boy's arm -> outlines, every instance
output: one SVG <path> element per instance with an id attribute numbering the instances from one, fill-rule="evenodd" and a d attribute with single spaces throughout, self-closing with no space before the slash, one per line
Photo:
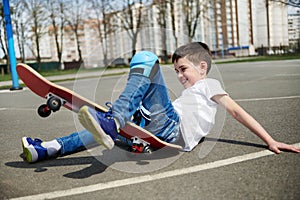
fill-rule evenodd
<path id="1" fill-rule="evenodd" d="M 237 120 L 245 126 L 254 133 L 265 142 L 268 146 L 270 150 L 276 153 L 280 153 L 281 151 L 279 150 L 285 150 L 300 153 L 300 148 L 295 147 L 284 143 L 278 142 L 272 138 L 262 126 L 250 115 L 242 108 L 232 99 L 227 95 L 216 95 L 212 97 L 213 100 L 222 106 Z"/>

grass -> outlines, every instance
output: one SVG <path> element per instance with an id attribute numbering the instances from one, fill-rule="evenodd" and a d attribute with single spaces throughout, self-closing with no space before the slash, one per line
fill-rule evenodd
<path id="1" fill-rule="evenodd" d="M 0 81 L 7 81 L 11 80 L 11 75 L 9 74 L 5 74 L 3 75 L 4 74 L 0 75 Z"/>
<path id="2" fill-rule="evenodd" d="M 116 67 L 114 68 L 103 68 L 85 69 L 79 69 L 81 70 L 76 69 L 64 70 L 55 70 L 43 71 L 39 71 L 40 74 L 45 77 L 50 76 L 57 76 L 71 74 L 88 72 L 99 71 L 115 69 L 119 69 L 124 68 L 126 67 Z M 12 80 L 11 75 L 12 74 L 0 74 L 0 82 L 3 81 L 8 81 Z"/>
<path id="3" fill-rule="evenodd" d="M 52 70 L 48 71 L 40 72 L 43 76 L 62 75 L 68 74 L 72 74 L 77 72 L 77 70 L 63 70 L 65 71 L 57 70 Z M 0 81 L 10 81 L 11 79 L 11 74 L 3 74 L 5 75 L 0 75 Z"/>
<path id="4" fill-rule="evenodd" d="M 77 70 L 65 70 L 64 72 L 66 73 L 61 73 L 62 71 L 56 72 L 56 70 L 50 70 L 52 71 L 42 72 L 41 73 L 42 75 L 46 77 L 47 76 L 57 75 L 61 75 L 77 73 L 79 71 Z M 127 72 L 119 72 L 117 73 L 111 73 L 103 74 L 102 77 L 112 76 L 115 75 L 122 75 L 126 73 Z M 73 78 L 61 78 L 63 79 L 55 80 L 50 81 L 53 82 L 57 82 L 68 81 L 72 81 L 75 79 Z M 0 90 L 9 89 L 13 86 L 10 85 L 3 85 L 5 86 L 0 86 Z M 11 79 L 11 75 L 4 75 L 7 79 L 7 81 L 10 81 Z M 92 78 L 95 76 L 85 76 L 87 77 L 79 78 L 81 79 Z M 82 70 L 85 71 L 97 71 L 94 69 L 90 69 L 92 70 Z M 25 87 L 25 84 L 20 84 L 21 87 Z M 82 72 L 81 70 L 80 72 Z M 98 70 L 99 72 L 99 69 Z"/>
<path id="5" fill-rule="evenodd" d="M 220 61 L 216 60 L 215 63 L 218 64 L 232 63 L 245 62 L 250 62 L 267 61 L 285 60 L 287 60 L 300 59 L 300 53 L 296 53 L 298 54 L 290 54 L 278 55 L 260 56 L 251 57 L 241 58 L 237 58 L 236 60 Z"/>
<path id="6" fill-rule="evenodd" d="M 254 57 L 238 58 L 234 59 L 236 60 L 221 61 L 215 60 L 216 65 L 217 64 L 233 63 L 244 62 L 248 62 L 267 61 L 286 60 L 296 59 L 300 59 L 300 53 L 295 53 L 297 54 L 287 54 L 279 55 L 259 56 Z M 92 69 L 80 69 L 80 71 L 77 70 L 79 69 L 63 70 L 56 70 L 42 71 L 38 73 L 41 73 L 44 77 L 51 76 L 56 76 L 70 74 L 94 71 L 100 71 L 106 69 L 104 68 L 96 68 Z M 0 75 L 0 82 L 3 81 L 10 81 L 11 79 L 11 75 L 9 74 L 2 74 L 4 75 Z M 108 70 L 111 69 L 118 69 L 116 68 L 107 68 Z M 121 68 L 125 68 L 123 67 L 118 67 Z"/>

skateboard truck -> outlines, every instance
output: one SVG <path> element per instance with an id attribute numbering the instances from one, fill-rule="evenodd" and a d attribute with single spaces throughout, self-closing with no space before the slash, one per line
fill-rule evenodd
<path id="1" fill-rule="evenodd" d="M 65 100 L 62 99 L 50 93 L 46 96 L 47 101 L 46 104 L 42 104 L 38 109 L 38 112 L 39 116 L 44 117 L 44 118 L 49 116 L 51 113 L 51 111 L 55 112 L 59 110 L 61 106 L 61 105 L 65 103 Z"/>
<path id="2" fill-rule="evenodd" d="M 131 152 L 136 153 L 152 153 L 152 150 L 149 143 L 135 136 L 131 138 L 132 141 Z"/>

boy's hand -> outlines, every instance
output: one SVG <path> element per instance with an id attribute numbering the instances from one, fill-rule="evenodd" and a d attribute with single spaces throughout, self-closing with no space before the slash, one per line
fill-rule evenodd
<path id="1" fill-rule="evenodd" d="M 300 153 L 300 147 L 297 147 L 283 143 L 275 141 L 259 123 L 243 109 L 232 99 L 227 95 L 216 95 L 212 97 L 213 100 L 222 106 L 237 120 L 254 133 L 265 142 L 268 146 L 270 150 L 278 154 L 282 151 L 288 151 L 298 153 Z"/>
<path id="2" fill-rule="evenodd" d="M 297 153 L 300 153 L 300 148 L 298 147 L 297 147 L 283 143 L 275 141 L 273 143 L 269 144 L 269 149 L 277 154 L 281 153 L 281 150 L 285 151 L 289 151 Z"/>

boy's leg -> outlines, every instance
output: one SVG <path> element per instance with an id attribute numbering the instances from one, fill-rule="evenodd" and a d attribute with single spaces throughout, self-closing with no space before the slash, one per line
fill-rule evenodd
<path id="1" fill-rule="evenodd" d="M 140 105 L 142 103 L 143 107 L 150 112 L 149 116 L 151 120 L 149 124 L 143 128 L 147 130 L 163 140 L 169 142 L 173 142 L 177 139 L 178 127 L 177 129 L 179 118 L 173 106 L 170 98 L 168 92 L 163 75 L 159 66 L 157 62 L 153 67 L 151 76 L 146 76 L 142 74 L 136 73 L 131 72 L 125 89 L 118 100 L 116 100 L 112 107 L 112 111 L 113 115 L 120 123 L 121 127 L 125 126 L 125 123 L 130 120 L 132 116 Z"/>
<path id="2" fill-rule="evenodd" d="M 61 156 L 77 152 L 83 150 L 92 145 L 97 144 L 94 139 L 92 134 L 85 130 L 73 133 L 67 136 L 44 142 L 39 139 L 32 139 L 28 137 L 23 137 L 22 140 L 23 153 L 25 160 L 31 163 L 43 160 L 54 157 Z"/>
<path id="3" fill-rule="evenodd" d="M 175 142 L 178 136 L 178 127 L 179 117 L 172 104 L 169 94 L 161 69 L 159 68 L 156 73 L 151 79 L 151 84 L 145 96 L 142 101 L 142 104 L 145 109 L 149 111 L 150 123 L 146 126 L 144 128 L 166 142 Z"/>
<path id="4" fill-rule="evenodd" d="M 151 82 L 149 78 L 151 74 L 156 73 L 152 69 L 155 64 L 158 60 L 157 56 L 150 52 L 140 52 L 133 57 L 130 66 L 130 72 L 126 86 L 122 93 L 118 99 L 113 105 L 112 108 L 109 112 L 105 113 L 98 112 L 91 108 L 84 106 L 79 110 L 78 116 L 79 120 L 84 127 L 90 132 L 94 135 L 94 139 L 99 143 L 103 145 L 108 149 L 112 149 L 114 145 L 114 141 L 118 136 L 118 129 L 125 126 L 125 123 L 131 119 L 131 117 L 135 112 L 139 106 L 142 99 L 150 86 Z"/>
<path id="5" fill-rule="evenodd" d="M 143 107 L 150 112 L 151 123 L 144 128 L 167 142 L 173 142 L 179 130 L 177 129 L 179 118 L 172 104 L 161 69 L 158 62 L 158 57 L 150 52 L 144 51 L 135 55 L 131 61 L 131 68 L 129 78 L 125 89 L 118 100 L 115 101 L 112 108 L 113 115 L 120 123 L 121 127 L 125 126 L 126 121 L 129 121 L 142 102 Z"/>
<path id="6" fill-rule="evenodd" d="M 113 148 L 113 143 L 106 138 L 107 134 L 111 136 L 112 142 L 118 135 L 113 118 L 116 119 L 120 127 L 124 127 L 127 121 L 129 121 L 140 105 L 142 103 L 144 107 L 150 111 L 151 122 L 149 126 L 145 128 L 166 141 L 171 142 L 175 139 L 179 131 L 176 129 L 179 119 L 171 103 L 159 65 L 157 56 L 150 52 L 144 51 L 136 54 L 132 59 L 130 66 L 131 68 L 127 84 L 119 99 L 113 104 L 111 112 L 107 116 L 89 108 L 82 108 L 79 113 L 79 119 L 83 126 L 91 132 L 94 136 L 96 141 L 102 144 L 108 148 Z M 104 143 L 108 140 L 108 144 Z"/>
<path id="7" fill-rule="evenodd" d="M 88 131 L 87 130 L 83 130 L 83 131 L 73 133 L 67 136 L 59 138 L 56 139 L 61 146 L 61 148 L 59 152 L 58 151 L 58 156 L 62 156 L 77 152 L 85 149 L 96 144 L 97 144 L 94 139 L 92 134 Z"/>

